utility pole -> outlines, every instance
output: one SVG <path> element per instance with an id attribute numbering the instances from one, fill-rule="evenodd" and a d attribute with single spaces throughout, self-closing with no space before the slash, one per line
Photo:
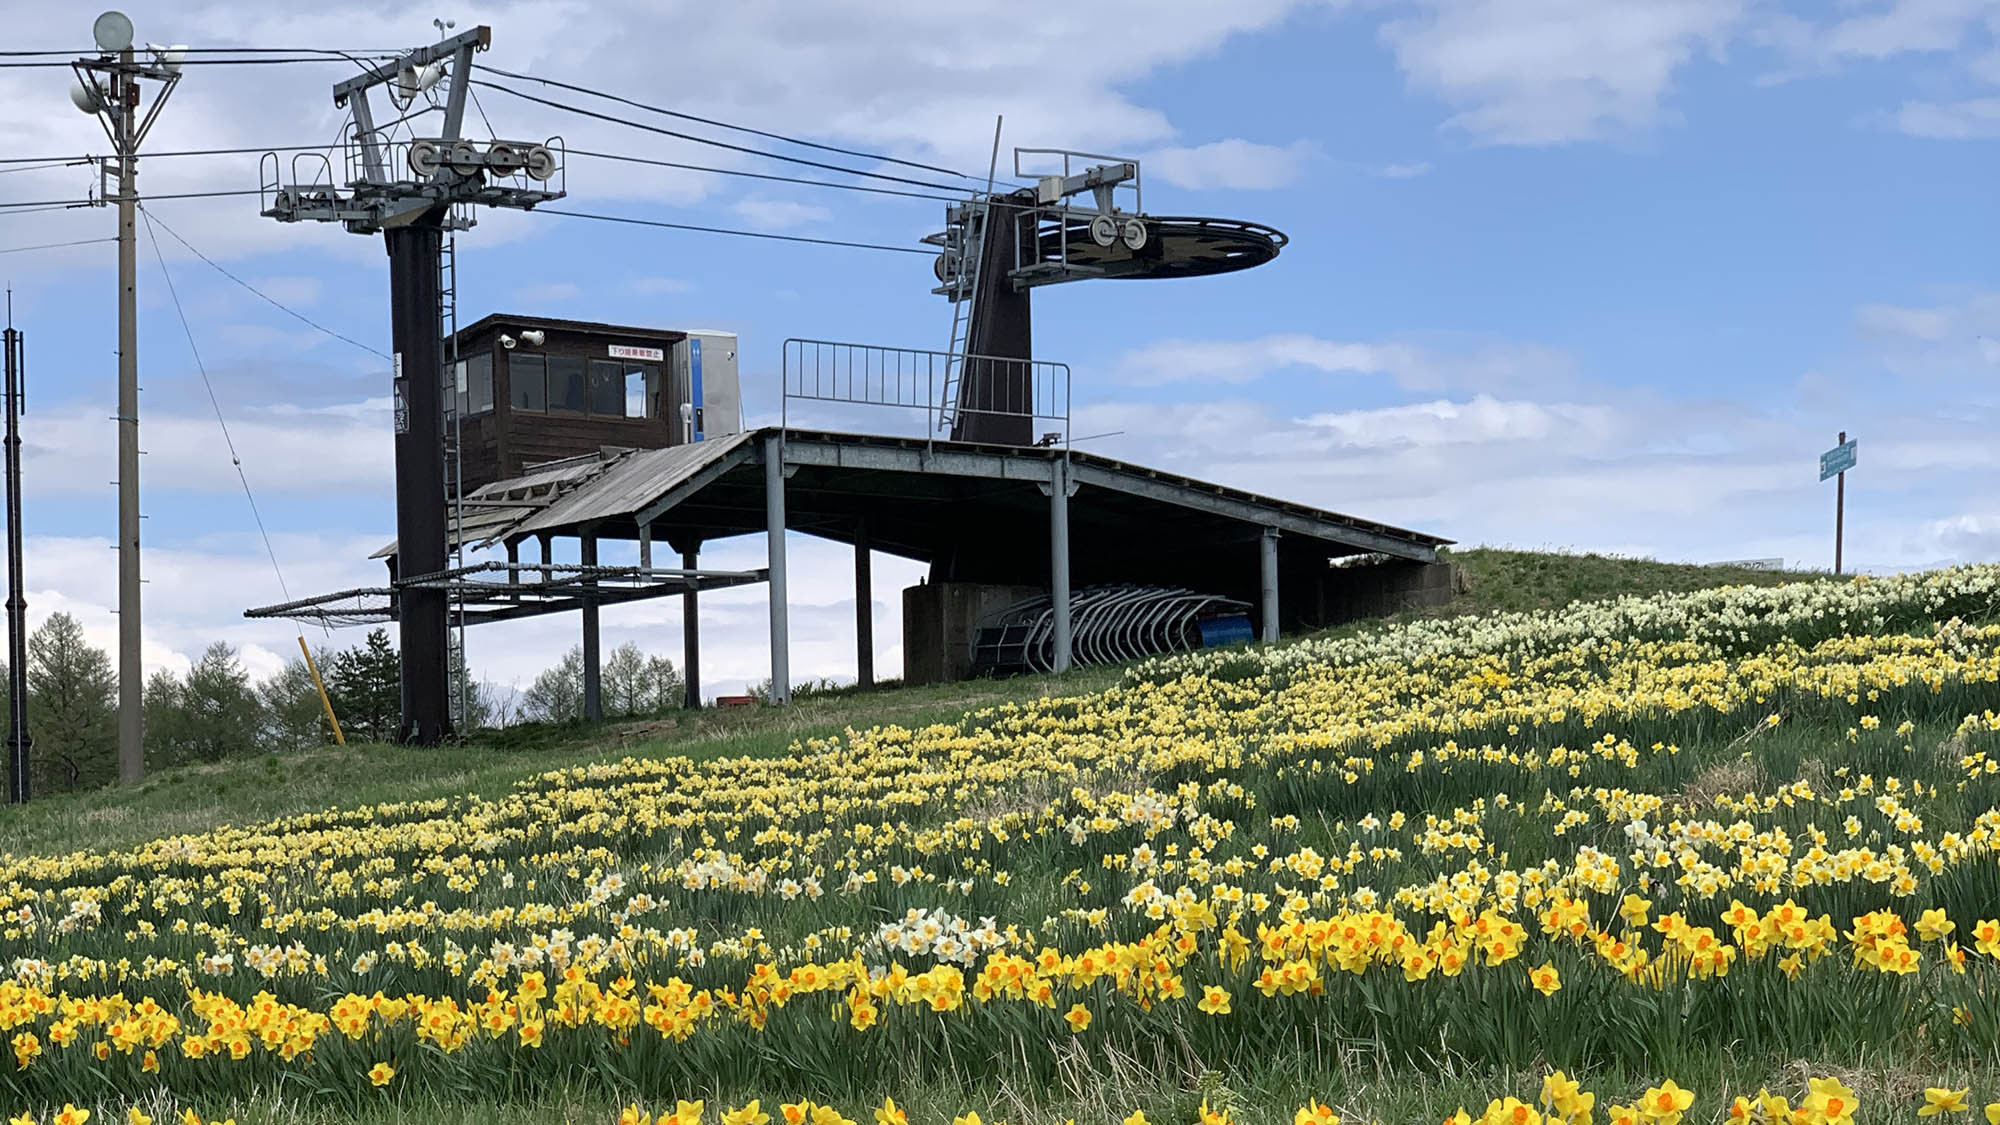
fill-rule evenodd
<path id="1" fill-rule="evenodd" d="M 27 725 L 26 641 L 21 512 L 19 415 L 25 412 L 25 381 L 23 337 L 13 326 L 11 288 L 7 294 L 7 325 L 4 331 L 5 391 L 5 434 L 4 443 L 7 563 L 9 584 L 7 601 L 9 710 L 8 727 L 9 798 L 14 803 L 26 803 L 30 794 L 30 751 L 32 744 Z"/>
<path id="2" fill-rule="evenodd" d="M 433 746 L 451 736 L 450 601 L 447 591 L 448 521 L 443 389 L 446 373 L 441 328 L 446 294 L 440 280 L 445 234 L 472 226 L 473 204 L 525 209 L 563 196 L 560 145 L 500 140 L 472 141 L 461 135 L 474 54 L 491 46 L 491 28 L 481 26 L 416 49 L 334 84 L 333 103 L 350 111 L 345 186 L 335 187 L 326 160 L 305 168 L 294 157 L 289 179 L 277 153 L 266 153 L 260 165 L 261 214 L 279 221 L 340 222 L 352 233 L 383 236 L 390 268 L 398 543 L 392 565 L 401 658 L 401 718 L 398 741 Z M 380 87 L 396 113 L 386 126 L 376 126 L 369 94 Z M 411 126 L 435 110 L 443 111 L 438 135 L 415 136 Z M 441 34 L 453 25 L 435 20 Z"/>
<path id="3" fill-rule="evenodd" d="M 119 555 L 118 754 L 120 782 L 130 785 L 144 778 L 142 638 L 139 484 L 139 428 L 136 275 L 136 165 L 139 146 L 180 78 L 179 48 L 149 49 L 147 59 L 139 59 L 132 45 L 132 26 L 126 16 L 112 10 L 99 16 L 92 30 L 101 55 L 77 60 L 72 66 L 78 78 L 71 97 L 78 108 L 99 118 L 113 147 L 116 165 L 118 220 L 118 536 L 116 546 Z M 161 83 L 142 118 L 141 77 Z"/>

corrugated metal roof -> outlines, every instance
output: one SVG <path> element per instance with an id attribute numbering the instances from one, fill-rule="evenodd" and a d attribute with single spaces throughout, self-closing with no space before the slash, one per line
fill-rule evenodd
<path id="1" fill-rule="evenodd" d="M 566 529 L 600 520 L 636 515 L 667 491 L 712 464 L 726 458 L 757 435 L 753 432 L 735 434 L 679 446 L 636 451 L 607 466 L 587 486 L 570 492 L 522 522 L 514 533 L 525 534 L 543 530 Z"/>

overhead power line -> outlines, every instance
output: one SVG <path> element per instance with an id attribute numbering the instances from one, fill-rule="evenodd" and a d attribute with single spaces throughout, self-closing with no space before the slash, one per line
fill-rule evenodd
<path id="1" fill-rule="evenodd" d="M 565 155 L 789 184 L 947 202 L 959 202 L 963 196 L 860 184 L 852 184 L 638 156 L 629 154 L 567 149 Z M 331 144 L 306 144 L 182 150 L 147 153 L 147 160 L 181 157 L 203 157 L 292 152 L 316 152 L 338 147 L 338 141 Z M 44 156 L 0 158 L 0 176 L 11 172 L 93 164 L 108 160 L 105 155 L 86 154 L 73 157 Z"/>
<path id="2" fill-rule="evenodd" d="M 346 50 L 317 47 L 190 47 L 182 46 L 174 49 L 185 54 L 323 54 L 344 57 L 376 57 L 386 59 L 400 57 L 400 52 L 379 48 Z M 90 56 L 100 56 L 105 53 L 93 47 L 79 50 L 16 50 L 0 51 L 0 57 L 49 57 L 78 58 Z"/>
<path id="3" fill-rule="evenodd" d="M 475 79 L 472 84 L 500 91 L 530 102 L 578 115 L 695 143 L 707 145 L 758 157 L 803 165 L 855 176 L 951 192 L 965 190 L 958 186 L 853 168 L 841 165 L 773 152 L 665 128 L 544 98 L 497 83 Z"/>
<path id="4" fill-rule="evenodd" d="M 84 199 L 80 200 L 51 200 L 13 203 L 0 203 L 0 210 L 43 209 L 96 206 L 111 201 L 104 199 Z M 235 189 L 198 192 L 147 194 L 141 197 L 146 200 L 191 199 L 253 195 L 260 194 L 259 189 Z"/>
<path id="5" fill-rule="evenodd" d="M 542 207 L 537 207 L 530 213 L 555 215 L 607 222 L 686 231 L 781 241 L 932 256 L 933 251 L 903 246 L 763 232 L 652 220 L 633 217 L 580 212 Z"/>
<path id="6" fill-rule="evenodd" d="M 203 59 L 193 58 L 184 59 L 174 65 L 180 67 L 217 66 L 260 66 L 305 63 L 314 63 L 318 64 L 359 61 L 344 56 L 331 55 L 327 56 L 226 58 Z M 0 69 L 72 69 L 71 61 L 55 60 L 30 60 L 10 59 L 0 61 Z"/>
<path id="7" fill-rule="evenodd" d="M 192 329 L 178 295 L 153 228 L 155 220 L 141 207 L 140 212 L 147 223 L 149 238 L 155 251 L 157 260 L 178 317 L 182 325 L 201 379 L 212 405 L 227 452 L 236 471 L 254 520 L 276 574 L 282 595 L 290 601 L 289 590 L 273 545 L 257 504 L 239 453 L 235 446 L 213 386 L 200 355 Z"/>
<path id="8" fill-rule="evenodd" d="M 481 70 L 522 81 L 530 81 L 607 100 L 631 107 L 683 120 L 744 133 L 803 147 L 955 176 L 970 180 L 976 177 L 945 167 L 906 160 L 901 158 L 844 148 L 677 111 L 562 81 L 485 66 Z"/>
<path id="9" fill-rule="evenodd" d="M 149 227 L 155 224 L 197 257 L 226 278 L 297 320 L 327 335 L 386 360 L 390 358 L 386 353 L 323 325 L 287 306 L 225 268 L 190 243 L 163 220 L 154 217 L 147 212 Z"/>
<path id="10" fill-rule="evenodd" d="M 0 254 L 9 254 L 32 251 L 62 248 L 118 241 L 115 235 L 103 237 L 16 247 L 0 249 Z"/>
<path id="11" fill-rule="evenodd" d="M 867 185 L 850 184 L 681 162 L 634 156 L 625 154 L 565 149 L 565 156 L 592 158 L 648 166 L 669 168 L 805 186 L 810 186 L 946 202 L 960 202 L 963 197 Z"/>

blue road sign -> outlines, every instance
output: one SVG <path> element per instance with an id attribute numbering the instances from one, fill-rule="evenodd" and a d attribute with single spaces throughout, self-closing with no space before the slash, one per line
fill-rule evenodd
<path id="1" fill-rule="evenodd" d="M 1820 459 L 1820 478 L 1822 482 L 1855 467 L 1857 440 L 1851 439 L 1821 454 Z"/>

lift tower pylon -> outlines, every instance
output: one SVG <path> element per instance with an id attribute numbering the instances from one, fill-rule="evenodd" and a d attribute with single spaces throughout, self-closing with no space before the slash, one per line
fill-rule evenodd
<path id="1" fill-rule="evenodd" d="M 432 580 L 447 569 L 448 508 L 446 495 L 440 271 L 444 232 L 470 228 L 476 204 L 524 209 L 564 196 L 560 139 L 537 142 L 465 139 L 462 128 L 474 53 L 490 47 L 491 28 L 480 26 L 375 67 L 333 86 L 334 102 L 350 110 L 351 125 L 344 149 L 344 173 L 337 181 L 329 158 L 315 154 L 293 156 L 286 176 L 276 153 L 266 153 L 259 168 L 262 214 L 276 220 L 341 222 L 351 233 L 383 235 L 390 263 L 398 550 L 391 562 L 401 656 L 401 742 L 432 746 L 451 736 L 448 593 Z M 397 113 L 390 125 L 376 127 L 369 93 L 381 87 Z M 442 113 L 442 128 L 435 136 L 415 133 L 434 111 Z"/>

